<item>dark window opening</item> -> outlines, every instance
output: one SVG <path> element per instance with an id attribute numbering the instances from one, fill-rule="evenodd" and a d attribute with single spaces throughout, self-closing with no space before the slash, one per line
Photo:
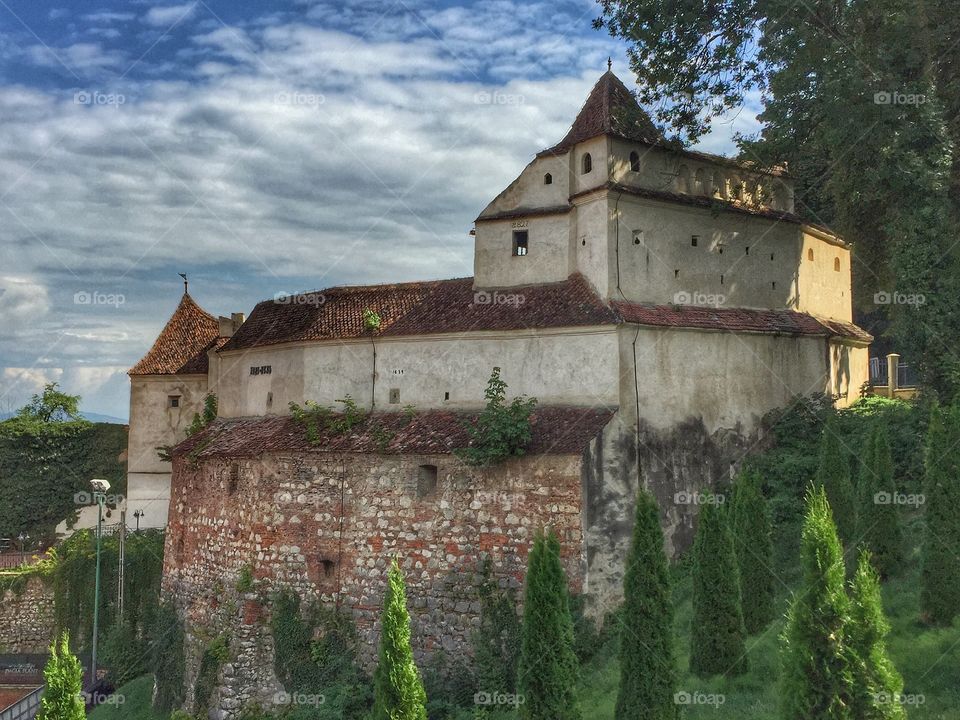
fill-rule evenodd
<path id="1" fill-rule="evenodd" d="M 268 391 L 267 396 L 267 407 L 271 407 L 273 403 L 273 393 Z"/>
<path id="2" fill-rule="evenodd" d="M 698 246 L 699 238 L 700 237 L 695 235 L 691 237 L 691 246 L 694 247 Z"/>
<path id="3" fill-rule="evenodd" d="M 585 248 L 586 243 L 586 239 L 584 238 L 582 238 L 581 241 L 582 246 L 584 246 Z"/>
<path id="4" fill-rule="evenodd" d="M 438 469 L 436 465 L 420 465 L 418 469 L 417 482 L 417 498 L 423 498 L 432 495 L 436 491 L 438 479 Z"/>
<path id="5" fill-rule="evenodd" d="M 238 463 L 234 463 L 230 466 L 228 482 L 228 494 L 231 495 L 235 494 L 239 483 L 240 475 L 240 468 Z"/>
<path id="6" fill-rule="evenodd" d="M 447 401 L 450 399 L 450 395 L 449 391 L 446 391 L 444 394 L 444 400 Z"/>
<path id="7" fill-rule="evenodd" d="M 335 562 L 328 559 L 323 559 L 321 563 L 323 575 L 326 578 L 330 578 L 334 577 L 336 566 Z"/>
<path id="8" fill-rule="evenodd" d="M 524 256 L 528 254 L 528 231 L 524 230 L 517 230 L 513 232 L 513 256 Z"/>
<path id="9" fill-rule="evenodd" d="M 807 253 L 807 257 L 808 261 L 813 261 L 814 257 L 814 252 L 812 248 L 810 248 Z"/>
<path id="10" fill-rule="evenodd" d="M 770 255 L 770 260 L 773 261 L 774 259 L 774 255 L 772 252 Z"/>
<path id="11" fill-rule="evenodd" d="M 632 151 L 629 156 L 630 164 L 630 168 L 632 172 L 640 172 L 640 160 L 639 155 L 636 151 Z"/>
<path id="12" fill-rule="evenodd" d="M 841 268 L 841 263 L 839 258 L 835 258 L 834 263 L 834 271 L 835 271 L 839 272 Z"/>
<path id="13" fill-rule="evenodd" d="M 675 278 L 678 278 L 679 276 L 679 269 L 675 269 Z"/>
<path id="14" fill-rule="evenodd" d="M 180 396 L 176 395 L 171 395 L 173 396 L 168 396 L 168 407 L 172 408 L 176 408 L 180 406 Z"/>
<path id="15" fill-rule="evenodd" d="M 582 158 L 582 174 L 589 174 L 592 170 L 592 158 L 590 153 L 585 153 Z"/>
<path id="16" fill-rule="evenodd" d="M 724 275 L 721 275 L 720 278 L 720 284 L 723 285 L 724 283 Z"/>
<path id="17" fill-rule="evenodd" d="M 774 290 L 776 289 L 776 282 L 774 281 L 772 281 L 771 285 Z"/>
<path id="18" fill-rule="evenodd" d="M 552 174 L 547 172 L 544 176 L 544 185 L 548 185 L 552 184 Z"/>
<path id="19" fill-rule="evenodd" d="M 745 246 L 745 254 L 748 255 L 750 250 L 749 246 Z"/>
<path id="20" fill-rule="evenodd" d="M 389 391 L 389 404 L 398 404 L 400 401 L 400 388 L 391 388 Z"/>

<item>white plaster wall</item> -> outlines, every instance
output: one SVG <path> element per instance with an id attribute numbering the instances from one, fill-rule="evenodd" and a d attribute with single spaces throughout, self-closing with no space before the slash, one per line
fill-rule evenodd
<path id="1" fill-rule="evenodd" d="M 572 273 L 570 258 L 570 213 L 524 219 L 477 222 L 476 228 L 474 268 L 475 272 L 475 286 L 479 288 L 506 287 L 563 281 Z M 528 254 L 523 256 L 513 256 L 513 230 L 526 230 L 528 234 Z"/>
<path id="2" fill-rule="evenodd" d="M 608 239 L 613 225 L 605 193 L 597 193 L 577 200 L 575 214 L 573 218 L 576 227 L 573 245 L 573 267 L 585 276 L 602 297 L 609 297 L 611 289 L 612 266 L 615 260 L 612 255 L 613 246 Z"/>
<path id="3" fill-rule="evenodd" d="M 481 215 L 514 211 L 520 208 L 529 208 L 552 207 L 566 205 L 570 194 L 570 185 L 571 175 L 566 154 L 561 156 L 545 156 L 533 159 L 515 180 L 492 201 L 488 204 Z M 548 172 L 551 176 L 553 182 L 548 185 L 544 183 L 544 177 Z"/>
<path id="4" fill-rule="evenodd" d="M 478 407 L 484 404 L 483 392 L 493 367 L 498 366 L 509 387 L 508 396 L 523 394 L 536 397 L 542 404 L 558 404 L 616 406 L 618 399 L 619 370 L 617 329 L 608 327 L 593 330 L 529 331 L 514 333 L 475 333 L 468 337 L 453 335 L 424 338 L 381 338 L 376 341 L 377 361 L 376 404 L 380 410 L 399 409 L 408 403 L 422 409 L 444 407 Z M 362 407 L 370 407 L 374 350 L 369 340 L 341 343 L 332 342 L 275 346 L 244 352 L 224 353 L 224 365 L 231 365 L 236 370 L 224 376 L 220 389 L 220 415 L 226 417 L 287 413 L 289 402 L 314 401 L 331 405 L 348 394 Z M 272 374 L 252 377 L 248 374 L 250 365 L 272 365 Z M 391 406 L 389 397 L 391 387 L 400 390 L 400 402 Z M 273 394 L 273 409 L 267 409 L 265 377 Z"/>
<path id="5" fill-rule="evenodd" d="M 128 491 L 126 499 L 126 521 L 129 528 L 133 529 L 137 526 L 134 512 L 139 509 L 145 513 L 140 519 L 139 527 L 142 529 L 166 527 L 170 493 L 171 477 L 170 473 L 157 474 L 145 473 L 129 473 L 128 478 Z"/>
<path id="6" fill-rule="evenodd" d="M 869 347 L 863 347 L 837 341 L 831 341 L 830 346 L 831 368 L 830 387 L 828 391 L 836 400 L 837 407 L 845 407 L 857 401 L 860 396 L 860 389 L 869 378 Z"/>
<path id="7" fill-rule="evenodd" d="M 700 305 L 722 300 L 720 306 L 766 308 L 795 308 L 797 299 L 796 282 L 800 252 L 799 229 L 797 225 L 732 213 L 715 214 L 708 210 L 622 195 L 615 215 L 616 193 L 611 192 L 609 202 L 611 216 L 619 226 L 620 287 L 625 297 L 633 301 L 659 304 L 681 302 L 685 298 L 694 299 L 697 294 L 714 296 L 714 300 L 702 297 Z M 692 245 L 693 235 L 699 236 L 697 246 Z"/>
<path id="8" fill-rule="evenodd" d="M 637 336 L 636 349 L 640 417 L 655 429 L 667 430 L 690 419 L 701 419 L 710 434 L 722 429 L 739 428 L 740 434 L 747 434 L 756 428 L 763 414 L 788 402 L 794 396 L 828 391 L 830 372 L 825 338 L 795 337 L 640 327 L 638 336 L 636 326 L 624 326 L 620 333 L 625 381 L 622 385 L 621 410 L 635 417 L 637 404 L 633 380 L 633 340 Z"/>

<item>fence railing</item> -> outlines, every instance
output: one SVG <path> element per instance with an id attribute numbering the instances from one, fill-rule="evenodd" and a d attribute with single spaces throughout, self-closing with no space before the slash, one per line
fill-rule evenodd
<path id="1" fill-rule="evenodd" d="M 889 369 L 887 359 L 879 357 L 872 357 L 869 362 L 870 381 L 872 385 L 883 386 L 889 386 Z M 898 388 L 913 388 L 917 387 L 917 376 L 915 368 L 906 363 L 898 363 L 896 368 Z"/>
<path id="2" fill-rule="evenodd" d="M 39 687 L 28 695 L 4 709 L 0 713 L 0 720 L 34 720 L 39 710 L 40 702 L 45 687 Z"/>

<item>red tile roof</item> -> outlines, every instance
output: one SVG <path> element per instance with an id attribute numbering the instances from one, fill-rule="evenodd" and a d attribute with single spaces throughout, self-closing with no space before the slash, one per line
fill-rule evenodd
<path id="1" fill-rule="evenodd" d="M 294 452 L 412 454 L 447 454 L 469 443 L 464 424 L 475 421 L 478 412 L 432 410 L 415 413 L 412 417 L 402 413 L 375 413 L 348 432 L 339 434 L 324 430 L 317 445 L 307 441 L 304 428 L 289 416 L 219 419 L 204 430 L 188 438 L 174 448 L 173 455 L 201 459 L 216 457 L 256 457 L 265 453 Z M 527 454 L 579 454 L 610 420 L 615 412 L 613 408 L 539 407 L 531 417 L 532 440 L 527 449 Z M 391 435 L 388 443 L 381 445 L 377 441 L 385 432 Z"/>
<path id="2" fill-rule="evenodd" d="M 218 346 L 219 334 L 218 319 L 206 312 L 185 292 L 177 308 L 166 324 L 149 351 L 127 374 L 134 375 L 204 374 L 208 372 L 208 362 L 207 351 Z"/>
<path id="3" fill-rule="evenodd" d="M 289 342 L 356 338 L 370 335 L 363 326 L 363 311 L 368 308 L 381 315 L 381 326 L 376 335 L 383 337 L 478 331 L 494 331 L 611 324 L 616 323 L 616 316 L 580 274 L 573 274 L 567 281 L 498 291 L 474 292 L 472 278 L 385 285 L 340 287 L 294 296 L 286 302 L 270 300 L 259 303 L 245 322 L 222 349 L 231 350 Z"/>
<path id="4" fill-rule="evenodd" d="M 577 144 L 597 136 L 607 134 L 649 144 L 657 144 L 663 140 L 663 136 L 650 117 L 639 105 L 633 95 L 612 71 L 607 71 L 595 84 L 569 131 L 557 145 L 542 151 L 537 155 L 559 154 L 565 152 Z"/>
<path id="5" fill-rule="evenodd" d="M 873 340 L 871 335 L 852 323 L 817 318 L 809 314 L 786 310 L 772 310 L 737 308 L 720 308 L 684 305 L 650 305 L 617 301 L 613 305 L 624 322 L 659 327 L 706 329 L 734 332 L 748 332 L 787 335 L 836 336 L 863 342 Z"/>

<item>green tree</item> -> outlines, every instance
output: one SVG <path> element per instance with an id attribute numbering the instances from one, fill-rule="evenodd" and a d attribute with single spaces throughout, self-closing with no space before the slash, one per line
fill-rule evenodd
<path id="1" fill-rule="evenodd" d="M 802 532 L 801 551 L 802 583 L 788 613 L 786 627 L 782 635 L 781 716 L 784 720 L 854 720 L 851 709 L 854 689 L 853 680 L 856 659 L 849 642 L 850 603 L 844 587 L 845 571 L 842 546 L 839 540 L 828 500 L 821 485 L 808 490 L 807 509 Z"/>
<path id="2" fill-rule="evenodd" d="M 884 640 L 890 629 L 883 610 L 879 576 L 871 565 L 871 557 L 868 551 L 862 551 L 850 589 L 851 607 L 850 644 L 858 659 L 854 672 L 855 689 L 853 716 L 865 720 L 905 720 L 906 714 L 900 700 L 903 688 L 903 681 L 888 655 Z"/>
<path id="3" fill-rule="evenodd" d="M 506 405 L 507 383 L 500 377 L 500 367 L 494 367 L 485 391 L 486 405 L 475 422 L 465 427 L 470 440 L 468 447 L 456 450 L 456 454 L 468 464 L 477 466 L 494 464 L 510 457 L 523 455 L 532 438 L 529 419 L 537 403 L 536 398 L 516 397 Z"/>
<path id="4" fill-rule="evenodd" d="M 899 516 L 899 507 L 895 501 L 897 489 L 894 479 L 893 464 L 887 430 L 881 422 L 874 422 L 861 461 L 858 484 L 857 539 L 871 552 L 874 565 L 883 577 L 889 576 L 899 565 L 903 556 L 903 539 Z"/>
<path id="5" fill-rule="evenodd" d="M 733 539 L 728 524 L 727 514 L 721 505 L 714 501 L 701 506 L 693 549 L 693 613 L 691 629 L 690 670 L 701 677 L 719 674 L 731 676 L 743 673 L 747 670 L 746 633 L 741 607 L 740 582 Z"/>
<path id="6" fill-rule="evenodd" d="M 36 720 L 85 720 L 86 716 L 82 685 L 82 669 L 79 661 L 69 650 L 69 633 L 63 633 L 58 641 L 51 644 L 50 657 L 44 670 L 45 688 Z"/>
<path id="7" fill-rule="evenodd" d="M 512 589 L 500 590 L 492 573 L 490 558 L 484 558 L 479 566 L 478 591 L 480 598 L 480 613 L 479 626 L 472 636 L 473 647 L 478 689 L 483 692 L 495 692 L 512 693 L 516 692 L 517 670 L 520 653 L 522 626 L 518 615 L 515 593 Z"/>
<path id="8" fill-rule="evenodd" d="M 815 481 L 825 489 L 827 499 L 832 509 L 839 535 L 844 544 L 853 542 L 856 529 L 856 510 L 854 489 L 851 481 L 849 459 L 842 446 L 840 436 L 835 422 L 828 422 L 822 435 L 819 453 L 819 464 Z"/>
<path id="9" fill-rule="evenodd" d="M 733 536 L 740 581 L 740 592 L 744 622 L 748 634 L 759 632 L 774 618 L 775 576 L 773 570 L 773 551 L 771 514 L 761 486 L 761 477 L 755 472 L 746 469 L 739 475 L 734 484 L 731 507 Z"/>
<path id="10" fill-rule="evenodd" d="M 541 532 L 536 535 L 528 560 L 522 632 L 520 667 L 517 681 L 525 702 L 519 707 L 523 720 L 578 720 L 582 717 L 577 700 L 575 688 L 578 672 L 578 665 L 574 649 L 574 632 L 565 575 L 561 564 L 559 541 L 551 531 L 547 536 Z"/>
<path id="11" fill-rule="evenodd" d="M 161 604 L 154 616 L 149 653 L 153 673 L 155 677 L 154 708 L 162 712 L 171 712 L 184 703 L 184 674 L 185 670 L 184 647 L 185 640 L 183 626 L 176 608 L 170 601 Z"/>
<path id="12" fill-rule="evenodd" d="M 426 720 L 426 697 L 421 676 L 414 660 L 411 644 L 410 620 L 407 608 L 403 574 L 395 558 L 390 568 L 381 617 L 381 629 L 378 665 L 373 677 L 375 698 L 371 720 Z"/>
<path id="13" fill-rule="evenodd" d="M 925 464 L 926 473 L 924 483 L 926 521 L 921 563 L 921 588 L 920 607 L 922 619 L 932 624 L 949 625 L 960 610 L 960 516 L 957 512 L 960 502 L 960 414 L 956 408 L 947 413 L 935 406 L 929 423 Z"/>
<path id="14" fill-rule="evenodd" d="M 637 500 L 632 541 L 626 564 L 620 650 L 620 680 L 615 716 L 620 720 L 673 720 L 678 717 L 678 707 L 675 703 L 676 673 L 673 645 L 673 611 L 671 600 L 669 571 L 656 501 L 648 491 L 641 490 Z"/>

